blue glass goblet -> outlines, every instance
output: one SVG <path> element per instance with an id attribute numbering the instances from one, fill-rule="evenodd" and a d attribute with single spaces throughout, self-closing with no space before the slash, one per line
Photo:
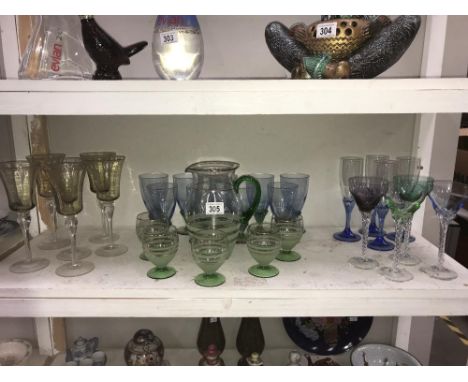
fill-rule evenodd
<path id="1" fill-rule="evenodd" d="M 274 175 L 270 174 L 262 173 L 253 173 L 249 175 L 253 177 L 259 182 L 261 192 L 260 201 L 255 212 L 254 213 L 254 217 L 257 223 L 263 223 L 264 219 L 268 212 L 268 208 L 270 204 L 268 189 L 268 185 L 274 182 Z M 247 182 L 247 195 L 251 204 L 252 204 L 254 199 L 256 190 L 253 184 Z"/>
<path id="2" fill-rule="evenodd" d="M 268 185 L 268 189 L 270 204 L 271 211 L 274 217 L 280 220 L 289 220 L 293 219 L 294 215 L 294 203 L 298 187 L 296 184 L 281 182 L 273 182 Z"/>
<path id="3" fill-rule="evenodd" d="M 145 195 L 147 198 L 145 201 L 151 220 L 155 220 L 169 225 L 175 210 L 176 201 L 175 198 L 175 191 L 173 183 L 149 184 L 146 188 Z"/>
<path id="4" fill-rule="evenodd" d="M 140 193 L 143 201 L 148 212 L 150 211 L 149 205 L 147 205 L 147 201 L 150 200 L 150 196 L 148 194 L 148 185 L 156 184 L 159 185 L 163 185 L 168 183 L 168 174 L 164 173 L 156 172 L 150 173 L 145 173 L 138 175 L 139 179 Z"/>
<path id="5" fill-rule="evenodd" d="M 280 175 L 280 183 L 295 184 L 298 186 L 296 194 L 293 204 L 293 218 L 300 216 L 308 193 L 309 180 L 310 176 L 308 174 L 296 173 L 284 173 Z"/>
<path id="6" fill-rule="evenodd" d="M 179 207 L 180 212 L 186 224 L 187 209 L 188 207 L 187 203 L 188 201 L 189 191 L 188 187 L 191 187 L 193 183 L 193 174 L 187 172 L 173 175 L 173 181 L 175 188 L 176 201 Z M 188 235 L 187 226 L 177 227 L 177 232 L 182 235 Z"/>

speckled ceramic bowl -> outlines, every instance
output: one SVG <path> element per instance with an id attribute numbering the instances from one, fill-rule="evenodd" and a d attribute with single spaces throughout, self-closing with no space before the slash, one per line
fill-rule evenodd
<path id="1" fill-rule="evenodd" d="M 0 341 L 0 365 L 4 366 L 8 366 L 23 365 L 30 356 L 32 352 L 32 346 L 29 342 L 22 339 L 6 339 Z"/>

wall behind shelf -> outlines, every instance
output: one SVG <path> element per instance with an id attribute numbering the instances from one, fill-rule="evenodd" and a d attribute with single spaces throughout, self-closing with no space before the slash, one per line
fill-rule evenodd
<path id="1" fill-rule="evenodd" d="M 408 155 L 411 149 L 414 124 L 414 115 L 374 115 L 328 116 L 156 116 L 152 117 L 132 116 L 117 117 L 93 116 L 58 116 L 48 117 L 48 124 L 51 150 L 73 156 L 85 151 L 113 150 L 127 156 L 121 180 L 121 198 L 116 202 L 115 221 L 117 225 L 134 226 L 137 213 L 144 210 L 138 183 L 138 174 L 153 171 L 165 172 L 171 175 L 183 171 L 190 163 L 211 158 L 233 160 L 241 164 L 238 174 L 254 172 L 269 172 L 278 176 L 283 172 L 304 172 L 310 174 L 309 194 L 303 212 L 306 224 L 313 226 L 326 225 L 342 226 L 344 221 L 344 210 L 342 206 L 339 182 L 339 157 L 349 155 L 364 156 L 369 153 L 386 153 L 392 156 Z M 94 195 L 90 191 L 85 179 L 84 210 L 79 216 L 80 224 L 96 224 L 100 221 Z M 174 217 L 174 224 L 183 224 L 180 215 L 177 210 Z M 359 213 L 354 211 L 354 224 L 360 226 Z"/>

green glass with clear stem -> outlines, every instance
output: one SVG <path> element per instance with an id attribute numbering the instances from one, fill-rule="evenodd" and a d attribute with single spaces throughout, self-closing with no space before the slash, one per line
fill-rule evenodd
<path id="1" fill-rule="evenodd" d="M 177 253 L 179 242 L 177 230 L 173 225 L 163 225 L 157 221 L 151 221 L 142 229 L 143 245 L 145 257 L 156 266 L 147 272 L 147 276 L 154 279 L 164 279 L 172 277 L 176 274 L 176 270 L 168 265 L 173 259 Z"/>
<path id="2" fill-rule="evenodd" d="M 13 263 L 10 267 L 10 271 L 14 273 L 27 273 L 39 271 L 49 265 L 49 260 L 44 258 L 33 258 L 30 244 L 29 229 L 31 220 L 30 211 L 35 207 L 34 198 L 34 182 L 33 169 L 31 165 L 28 161 L 10 161 L 6 162 L 0 162 L 0 175 L 6 191 L 8 200 L 9 208 L 16 213 L 23 235 L 26 254 L 26 259 Z"/>
<path id="3" fill-rule="evenodd" d="M 302 257 L 297 251 L 293 251 L 293 249 L 300 241 L 305 231 L 302 216 L 300 215 L 299 217 L 292 219 L 282 220 L 273 216 L 272 219 L 272 225 L 276 226 L 279 230 L 280 242 L 280 250 L 275 259 L 284 262 L 290 262 L 297 261 Z"/>
<path id="4" fill-rule="evenodd" d="M 278 269 L 270 264 L 274 260 L 281 250 L 281 239 L 279 229 L 276 225 L 265 223 L 253 223 L 247 228 L 246 241 L 248 251 L 258 264 L 253 266 L 249 267 L 248 271 L 251 275 L 262 278 L 267 278 L 276 276 L 280 273 Z"/>

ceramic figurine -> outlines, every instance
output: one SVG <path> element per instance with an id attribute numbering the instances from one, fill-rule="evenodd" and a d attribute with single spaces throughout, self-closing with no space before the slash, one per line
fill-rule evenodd
<path id="1" fill-rule="evenodd" d="M 67 351 L 66 362 L 73 361 L 77 362 L 79 365 L 81 360 L 86 359 L 91 359 L 93 354 L 97 349 L 99 341 L 97 337 L 90 338 L 89 340 L 82 337 L 78 337 L 73 343 L 71 347 Z"/>
<path id="2" fill-rule="evenodd" d="M 297 23 L 289 28 L 276 21 L 267 25 L 265 32 L 266 41 L 271 53 L 281 65 L 291 72 L 292 78 L 311 78 L 315 79 L 328 78 L 372 78 L 380 74 L 396 63 L 411 44 L 419 29 L 421 21 L 421 16 L 399 16 L 392 22 L 387 16 L 323 16 L 321 21 L 313 23 L 307 26 L 303 23 Z"/>
<path id="3" fill-rule="evenodd" d="M 147 329 L 139 329 L 125 347 L 124 355 L 125 361 L 128 366 L 160 366 L 163 364 L 164 348 L 162 341 L 149 330 Z"/>
<path id="4" fill-rule="evenodd" d="M 84 46 L 89 55 L 95 63 L 97 68 L 93 76 L 94 80 L 111 80 L 122 79 L 118 69 L 120 65 L 130 65 L 130 57 L 144 49 L 148 44 L 145 40 L 123 47 L 98 25 L 93 16 L 81 16 L 81 26 Z"/>
<path id="5" fill-rule="evenodd" d="M 301 363 L 301 354 L 297 351 L 291 351 L 289 354 L 289 361 L 287 365 L 288 366 L 302 366 Z"/>
<path id="6" fill-rule="evenodd" d="M 246 359 L 248 367 L 249 366 L 262 366 L 264 365 L 263 361 L 258 353 L 254 352 Z"/>
<path id="7" fill-rule="evenodd" d="M 211 344 L 203 355 L 203 359 L 202 357 L 199 362 L 199 366 L 225 366 L 224 360 L 220 357 L 221 352 L 218 349 L 215 344 Z"/>

